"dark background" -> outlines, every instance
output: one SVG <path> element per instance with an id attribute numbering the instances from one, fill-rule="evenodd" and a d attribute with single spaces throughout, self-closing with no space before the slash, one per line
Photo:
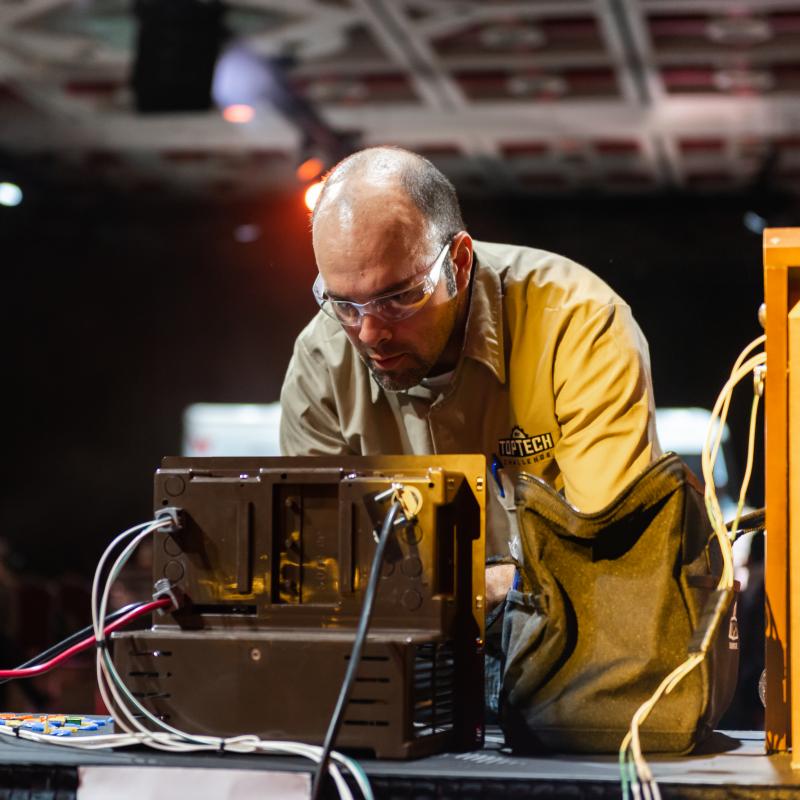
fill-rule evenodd
<path id="1" fill-rule="evenodd" d="M 6 281 L 3 316 L 7 327 L 1 535 L 11 542 L 15 567 L 55 576 L 72 569 L 89 576 L 105 544 L 119 531 L 151 517 L 152 477 L 162 455 L 179 453 L 182 410 L 192 402 L 267 402 L 277 400 L 294 338 L 316 308 L 309 288 L 315 274 L 307 217 L 300 192 L 230 202 L 223 196 L 201 198 L 142 191 L 130 195 L 110 187 L 52 180 L 30 164 L 11 164 L 27 198 L 17 209 L 0 208 L 0 261 Z M 774 226 L 798 221 L 796 201 L 761 192 L 732 195 L 669 194 L 613 197 L 601 195 L 491 197 L 463 194 L 463 211 L 469 230 L 478 238 L 526 244 L 560 252 L 590 267 L 629 301 L 649 341 L 657 404 L 712 406 L 739 350 L 761 332 L 755 315 L 762 300 L 761 237 L 743 226 L 744 213 L 756 209 Z M 731 421 L 740 469 L 744 464 L 750 387 L 736 394 Z M 242 224 L 260 225 L 260 238 L 241 244 L 233 233 Z M 762 472 L 758 459 L 750 502 L 763 502 Z"/>

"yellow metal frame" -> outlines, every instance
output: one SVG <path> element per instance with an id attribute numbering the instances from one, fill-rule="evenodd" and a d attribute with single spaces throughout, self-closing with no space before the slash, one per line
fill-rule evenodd
<path id="1" fill-rule="evenodd" d="M 764 230 L 764 282 L 766 307 L 767 363 L 765 409 L 765 480 L 766 522 L 767 534 L 765 564 L 766 667 L 767 671 L 765 729 L 767 750 L 771 752 L 787 751 L 791 747 L 794 732 L 800 741 L 800 703 L 793 702 L 791 685 L 800 686 L 800 635 L 791 637 L 791 619 L 800 620 L 800 227 Z M 800 752 L 796 760 L 793 755 L 792 765 L 800 767 Z"/>

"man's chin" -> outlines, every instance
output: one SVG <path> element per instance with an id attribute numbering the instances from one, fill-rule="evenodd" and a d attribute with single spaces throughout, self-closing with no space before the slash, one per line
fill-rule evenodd
<path id="1" fill-rule="evenodd" d="M 389 371 L 379 369 L 369 360 L 368 365 L 374 378 L 379 385 L 385 390 L 394 392 L 407 390 L 419 384 L 428 372 L 430 368 L 426 365 L 418 365 L 414 367 L 400 370 Z"/>

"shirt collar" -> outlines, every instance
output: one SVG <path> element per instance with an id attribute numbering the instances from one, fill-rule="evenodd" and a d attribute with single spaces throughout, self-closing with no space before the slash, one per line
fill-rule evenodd
<path id="1" fill-rule="evenodd" d="M 499 271 L 500 267 L 485 250 L 479 253 L 480 243 L 476 242 L 477 246 L 473 264 L 473 284 L 465 335 L 465 341 L 462 355 L 473 359 L 482 363 L 490 369 L 500 383 L 505 383 L 506 377 L 504 350 L 503 317 L 503 294 Z"/>

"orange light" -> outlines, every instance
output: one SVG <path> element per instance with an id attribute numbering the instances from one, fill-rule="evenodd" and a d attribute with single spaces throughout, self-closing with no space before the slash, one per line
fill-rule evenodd
<path id="1" fill-rule="evenodd" d="M 324 168 L 323 162 L 318 158 L 314 157 L 310 157 L 300 164 L 296 170 L 297 179 L 303 182 L 311 181 L 320 175 Z"/>
<path id="2" fill-rule="evenodd" d="M 233 104 L 224 108 L 222 115 L 225 120 L 231 123 L 241 124 L 249 122 L 254 118 L 255 111 L 252 106 L 245 104 Z"/>
<path id="3" fill-rule="evenodd" d="M 323 187 L 323 181 L 317 181 L 309 186 L 306 190 L 304 198 L 306 206 L 309 211 L 313 211 Z"/>

